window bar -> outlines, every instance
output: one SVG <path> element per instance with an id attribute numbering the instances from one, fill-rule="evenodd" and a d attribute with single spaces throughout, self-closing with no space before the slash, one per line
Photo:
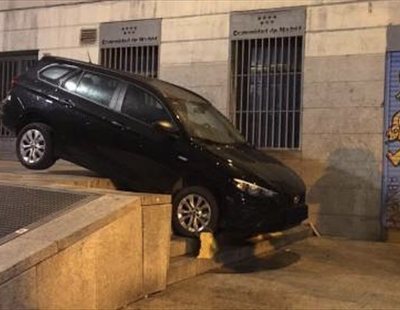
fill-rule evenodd
<path id="1" fill-rule="evenodd" d="M 266 113 L 265 142 L 265 147 L 269 147 L 270 139 L 269 133 L 268 131 L 269 127 L 269 123 L 270 103 L 270 82 L 271 64 L 270 66 L 271 60 L 271 38 L 268 38 L 267 41 L 268 45 L 267 50 L 268 55 L 267 58 L 267 79 L 266 86 L 267 84 L 266 91 L 267 89 L 266 96 L 266 108 L 265 115 Z"/>
<path id="2" fill-rule="evenodd" d="M 261 39 L 261 48 L 260 67 L 261 65 L 260 75 L 261 79 L 260 80 L 260 85 L 259 104 L 259 118 L 258 135 L 258 139 L 257 146 L 261 148 L 261 130 L 262 126 L 263 108 L 263 90 L 264 70 L 264 47 L 265 39 Z"/>
<path id="3" fill-rule="evenodd" d="M 133 62 L 134 58 L 133 57 L 133 53 L 135 49 L 133 46 L 129 48 L 131 51 L 131 55 L 130 53 L 131 59 L 131 60 L 129 68 L 129 72 L 132 73 L 134 72 L 133 67 Z"/>
<path id="4" fill-rule="evenodd" d="M 250 89 L 251 69 L 251 39 L 247 40 L 248 44 L 247 55 L 247 85 L 246 104 L 246 133 L 245 135 L 247 140 L 249 140 L 249 124 L 250 104 Z"/>
<path id="5" fill-rule="evenodd" d="M 283 101 L 283 72 L 284 60 L 283 55 L 285 38 L 281 38 L 281 49 L 279 58 L 280 64 L 279 85 L 279 101 L 278 110 L 279 116 L 278 114 L 279 119 L 278 130 L 278 148 L 282 147 L 282 121 Z"/>
<path id="6" fill-rule="evenodd" d="M 155 46 L 152 46 L 151 49 L 151 75 L 149 75 L 153 78 L 155 77 L 154 70 L 155 72 L 154 67 L 154 62 L 155 54 L 154 56 L 155 52 Z"/>
<path id="7" fill-rule="evenodd" d="M 297 58 L 297 46 L 298 36 L 295 36 L 294 51 L 294 70 L 293 89 L 293 100 L 292 105 L 293 103 L 292 114 L 292 141 L 291 146 L 294 147 L 295 145 L 295 128 L 296 108 L 296 94 L 297 88 L 296 90 L 297 84 Z"/>
<path id="8" fill-rule="evenodd" d="M 113 62 L 112 69 L 117 69 L 117 48 L 113 48 Z"/>
<path id="9" fill-rule="evenodd" d="M 135 49 L 135 68 L 134 73 L 137 74 L 138 74 L 138 63 L 139 53 L 139 49 L 138 51 L 139 47 L 137 46 L 133 49 Z"/>
<path id="10" fill-rule="evenodd" d="M 234 94 L 235 101 L 234 99 L 233 102 L 237 103 L 237 95 L 238 87 L 237 89 L 238 79 L 238 49 L 239 41 L 237 40 L 234 41 L 235 46 L 234 50 L 235 54 L 234 58 L 233 75 L 233 88 L 234 92 L 231 93 Z M 236 106 L 233 115 L 233 120 L 234 124 L 237 124 L 237 119 Z"/>
<path id="11" fill-rule="evenodd" d="M 1 62 L 2 74 L 2 79 L 1 92 L 2 98 L 4 97 L 5 87 L 6 83 L 5 68 L 5 62 L 3 61 Z"/>
<path id="12" fill-rule="evenodd" d="M 141 74 L 145 73 L 145 49 L 143 48 L 146 48 L 142 46 L 141 49 Z"/>
<path id="13" fill-rule="evenodd" d="M 274 81 L 272 87 L 273 94 L 272 97 L 273 101 L 272 114 L 272 128 L 271 133 L 272 131 L 271 138 L 272 138 L 271 145 L 273 148 L 275 145 L 275 119 L 276 99 L 276 92 L 277 72 L 277 47 L 278 39 L 274 37 L 274 55 L 273 53 L 274 59 L 274 73 L 273 77 Z"/>
<path id="14" fill-rule="evenodd" d="M 242 126 L 243 120 L 243 96 L 244 78 L 244 46 L 245 40 L 241 41 L 241 70 L 240 77 L 241 79 L 240 98 L 239 121 L 239 129 L 242 134 L 243 134 L 243 130 Z"/>
<path id="15" fill-rule="evenodd" d="M 142 67 L 142 75 L 145 76 L 147 75 L 146 66 L 147 63 L 146 54 L 147 47 L 146 46 L 142 46 L 142 57 L 141 61 Z"/>
<path id="16" fill-rule="evenodd" d="M 155 61 L 155 75 L 156 79 L 158 75 L 158 71 L 159 57 L 159 47 L 157 46 L 156 45 Z"/>
<path id="17" fill-rule="evenodd" d="M 125 54 L 124 56 L 124 60 L 123 71 L 126 72 L 128 71 L 128 47 L 125 47 L 124 50 Z"/>
<path id="18" fill-rule="evenodd" d="M 111 51 L 112 53 L 111 58 L 112 56 L 111 62 L 112 60 L 110 69 L 115 69 L 116 65 L 115 67 L 115 62 L 117 58 L 117 50 L 116 48 L 112 48 Z"/>
<path id="19" fill-rule="evenodd" d="M 118 70 L 121 70 L 122 72 L 123 68 L 123 49 L 121 46 L 119 49 L 119 65 Z"/>
<path id="20" fill-rule="evenodd" d="M 107 51 L 107 56 L 106 60 L 107 62 L 106 66 L 107 68 L 111 68 L 112 61 L 111 63 L 112 57 L 112 50 L 113 49 L 109 48 L 105 50 Z"/>
<path id="21" fill-rule="evenodd" d="M 288 40 L 287 58 L 286 83 L 287 83 L 286 88 L 286 108 L 285 129 L 285 148 L 288 148 L 288 144 L 289 126 L 289 110 L 290 112 L 289 103 L 289 91 L 290 87 L 291 67 L 291 38 L 289 35 Z"/>
<path id="22" fill-rule="evenodd" d="M 146 75 L 145 73 L 146 77 L 149 77 L 150 75 L 149 67 L 150 61 L 149 54 L 150 56 L 150 46 L 147 46 L 146 49 Z"/>
<path id="23" fill-rule="evenodd" d="M 12 62 L 8 61 L 6 63 L 6 77 L 7 75 L 6 82 L 6 86 L 4 90 L 4 94 L 6 93 L 9 87 L 10 75 L 11 63 Z"/>
<path id="24" fill-rule="evenodd" d="M 103 65 L 104 63 L 104 57 L 105 59 L 104 55 L 105 51 L 104 49 L 100 49 L 100 64 Z"/>
<path id="25" fill-rule="evenodd" d="M 258 52 L 257 54 L 258 48 L 258 41 L 256 38 L 254 41 L 255 45 L 254 49 L 255 59 L 255 65 L 254 70 L 255 68 L 254 79 L 254 95 L 252 105 L 252 140 L 251 140 L 253 145 L 255 144 L 256 120 L 256 116 L 260 115 L 259 114 L 256 108 L 258 86 L 257 82 L 258 82 L 257 78 L 258 70 Z"/>

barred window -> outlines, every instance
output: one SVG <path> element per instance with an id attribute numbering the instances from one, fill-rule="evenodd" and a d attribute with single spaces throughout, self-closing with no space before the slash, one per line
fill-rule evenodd
<path id="1" fill-rule="evenodd" d="M 145 19 L 141 20 L 126 21 L 105 23 L 100 25 L 99 41 L 100 45 L 100 64 L 105 67 L 117 70 L 141 75 L 153 78 L 157 78 L 158 74 L 159 60 L 159 47 L 161 35 L 161 19 Z"/>
<path id="2" fill-rule="evenodd" d="M 296 149 L 300 148 L 301 120 L 301 111 L 303 59 L 303 40 L 302 29 L 299 25 L 291 34 L 289 29 L 280 36 L 275 35 L 263 37 L 259 35 L 260 31 L 257 32 L 256 38 L 236 39 L 231 39 L 231 96 L 233 119 L 236 126 L 251 144 L 259 148 L 290 149 Z M 262 21 L 263 16 L 259 14 L 253 19 Z M 270 33 L 273 28 L 269 25 L 265 32 Z M 279 18 L 274 15 L 277 21 L 283 23 Z M 282 29 L 281 25 L 276 29 Z"/>
<path id="3" fill-rule="evenodd" d="M 121 71 L 129 72 L 155 78 L 158 76 L 158 45 L 154 45 L 150 46 L 139 46 L 127 47 L 105 48 L 100 49 L 100 63 L 105 67 Z"/>

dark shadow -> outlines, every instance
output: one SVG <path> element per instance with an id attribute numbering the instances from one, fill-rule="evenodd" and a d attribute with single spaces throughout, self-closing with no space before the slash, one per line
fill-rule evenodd
<path id="1" fill-rule="evenodd" d="M 378 239 L 381 237 L 380 218 L 380 207 L 381 193 L 379 189 L 381 180 L 380 167 L 381 165 L 370 151 L 365 149 L 355 149 L 341 148 L 334 151 L 329 155 L 325 169 L 322 175 L 313 185 L 308 191 L 307 200 L 311 207 L 310 211 L 317 214 L 314 220 L 317 227 L 322 234 L 361 239 Z"/>
<path id="2" fill-rule="evenodd" d="M 279 251 L 267 256 L 257 257 L 252 258 L 240 263 L 225 266 L 214 272 L 217 273 L 250 273 L 267 270 L 275 270 L 285 268 L 299 261 L 301 257 L 298 253 L 293 252 L 289 250 L 279 250 Z"/>

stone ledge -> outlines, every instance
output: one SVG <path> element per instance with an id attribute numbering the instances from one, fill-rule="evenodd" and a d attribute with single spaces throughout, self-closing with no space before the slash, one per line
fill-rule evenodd
<path id="1" fill-rule="evenodd" d="M 33 266 L 39 262 L 44 260 L 87 236 L 97 230 L 105 226 L 134 208 L 140 208 L 139 197 L 119 197 L 115 195 L 106 195 L 68 212 L 43 225 L 40 226 L 0 246 L 0 284 L 21 273 Z"/>
<path id="2" fill-rule="evenodd" d="M 76 207 L 46 223 L 0 246 L 0 308 L 42 308 L 89 309 L 120 308 L 148 294 L 165 289 L 169 259 L 171 228 L 171 199 L 169 195 L 139 194 L 89 188 L 80 188 L 56 184 L 50 185 L 34 186 L 31 182 L 27 182 L 27 186 L 55 191 L 69 191 L 102 194 L 96 199 Z M 21 182 L 17 181 L 6 183 L 21 186 Z"/>

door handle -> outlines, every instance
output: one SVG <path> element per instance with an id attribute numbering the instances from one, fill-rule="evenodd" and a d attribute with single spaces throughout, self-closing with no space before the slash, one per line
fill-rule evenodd
<path id="1" fill-rule="evenodd" d="M 74 102 L 70 99 L 65 99 L 67 100 L 62 100 L 60 101 L 62 105 L 68 108 L 72 108 L 75 107 L 75 106 Z"/>
<path id="2" fill-rule="evenodd" d="M 111 124 L 117 127 L 121 130 L 125 130 L 126 128 L 124 125 L 116 121 L 111 121 Z"/>

